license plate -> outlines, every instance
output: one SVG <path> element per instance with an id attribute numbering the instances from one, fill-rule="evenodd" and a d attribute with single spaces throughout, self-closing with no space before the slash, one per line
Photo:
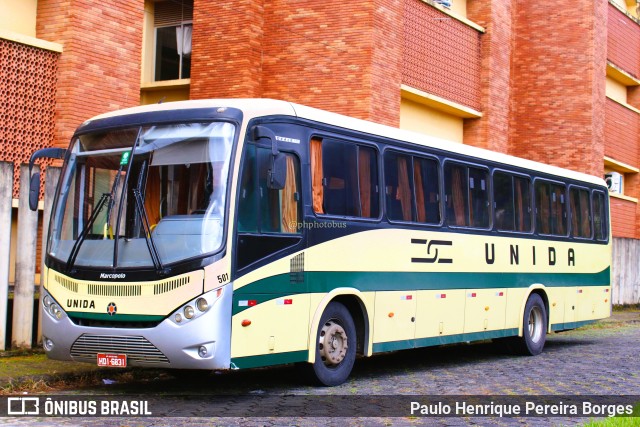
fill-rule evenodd
<path id="1" fill-rule="evenodd" d="M 127 366 L 127 358 L 126 354 L 107 354 L 97 353 L 97 365 L 101 367 L 118 367 L 123 368 Z"/>

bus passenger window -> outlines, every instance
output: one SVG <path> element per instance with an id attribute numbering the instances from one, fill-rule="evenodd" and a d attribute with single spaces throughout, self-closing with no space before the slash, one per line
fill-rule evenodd
<path id="1" fill-rule="evenodd" d="M 466 167 L 447 163 L 444 170 L 445 174 L 445 197 L 447 221 L 449 225 L 462 226 L 469 226 L 468 205 L 468 181 L 466 175 Z"/>
<path id="2" fill-rule="evenodd" d="M 567 214 L 565 190 L 564 185 L 555 184 L 539 180 L 535 182 L 536 202 L 536 223 L 538 232 L 542 234 L 556 235 L 563 236 L 567 235 Z"/>
<path id="3" fill-rule="evenodd" d="M 531 214 L 532 210 L 531 205 L 531 196 L 530 183 L 529 179 L 520 177 L 514 177 L 515 222 L 515 231 L 526 232 L 532 231 L 532 225 Z"/>
<path id="4" fill-rule="evenodd" d="M 594 234 L 595 240 L 606 241 L 608 237 L 608 225 L 606 208 L 605 201 L 605 197 L 604 193 L 597 191 L 593 191 L 593 216 L 595 235 Z"/>
<path id="5" fill-rule="evenodd" d="M 515 231 L 514 218 L 515 217 L 514 212 L 515 209 L 514 205 L 512 176 L 504 173 L 496 172 L 493 178 L 493 185 L 495 209 L 495 219 L 496 229 L 503 231 Z"/>
<path id="6" fill-rule="evenodd" d="M 440 206 L 438 162 L 434 160 L 415 157 L 413 171 L 417 213 L 417 222 L 436 224 L 440 222 Z"/>
<path id="7" fill-rule="evenodd" d="M 531 231 L 531 200 L 529 183 L 528 179 L 501 172 L 496 172 L 493 179 L 493 183 L 495 210 L 495 217 L 496 229 L 503 231 L 512 231 L 527 232 Z"/>
<path id="8" fill-rule="evenodd" d="M 448 222 L 450 225 L 463 226 L 468 226 L 480 228 L 487 228 L 490 223 L 489 213 L 488 172 L 482 169 L 447 163 L 445 166 L 445 198 Z"/>
<path id="9" fill-rule="evenodd" d="M 374 149 L 351 143 L 333 140 L 323 140 L 314 137 L 311 141 L 312 184 L 313 206 L 315 212 L 334 215 L 360 217 L 375 218 L 379 216 L 379 194 L 377 156 Z"/>
<path id="10" fill-rule="evenodd" d="M 470 224 L 472 227 L 485 228 L 489 227 L 489 209 L 488 174 L 486 170 L 474 168 L 469 168 L 469 192 L 470 214 Z"/>
<path id="11" fill-rule="evenodd" d="M 591 238 L 591 218 L 589 198 L 589 191 L 586 189 L 571 188 L 570 193 L 571 214 L 572 224 L 571 233 L 572 237 Z"/>
<path id="12" fill-rule="evenodd" d="M 392 152 L 386 152 L 384 158 L 385 182 L 385 198 L 388 218 L 392 220 L 406 221 L 410 221 L 414 220 L 413 210 L 413 182 L 409 178 L 411 171 L 411 157 Z"/>

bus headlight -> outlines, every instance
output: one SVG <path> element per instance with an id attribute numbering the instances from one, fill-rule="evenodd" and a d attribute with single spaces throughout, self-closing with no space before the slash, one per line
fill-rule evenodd
<path id="1" fill-rule="evenodd" d="M 45 295 L 43 299 L 43 302 L 44 306 L 48 308 L 52 303 L 52 300 L 50 296 L 49 295 Z"/>
<path id="2" fill-rule="evenodd" d="M 177 325 L 184 325 L 204 315 L 212 309 L 224 293 L 224 286 L 210 291 L 196 297 L 192 300 L 185 303 L 171 314 L 168 319 Z"/>
<path id="3" fill-rule="evenodd" d="M 199 298 L 196 302 L 196 307 L 197 307 L 199 311 L 204 312 L 209 308 L 208 303 L 206 299 L 204 298 Z"/>
<path id="4" fill-rule="evenodd" d="M 193 317 L 195 313 L 193 307 L 192 307 L 189 305 L 184 308 L 184 314 L 185 318 L 189 319 L 193 318 Z"/>
<path id="5" fill-rule="evenodd" d="M 49 310 L 52 316 L 53 316 L 57 319 L 61 319 L 62 317 L 62 313 L 61 309 L 56 305 L 58 304 L 51 304 Z"/>

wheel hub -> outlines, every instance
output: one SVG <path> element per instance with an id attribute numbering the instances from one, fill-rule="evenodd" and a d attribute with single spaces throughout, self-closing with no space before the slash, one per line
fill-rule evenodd
<path id="1" fill-rule="evenodd" d="M 528 325 L 529 329 L 529 335 L 533 342 L 538 342 L 541 338 L 543 334 L 543 321 L 541 309 L 535 306 L 530 312 Z"/>
<path id="2" fill-rule="evenodd" d="M 328 366 L 335 366 L 342 362 L 346 355 L 348 347 L 348 338 L 345 331 L 342 326 L 330 319 L 323 327 L 320 332 L 318 345 L 320 356 L 325 364 Z"/>

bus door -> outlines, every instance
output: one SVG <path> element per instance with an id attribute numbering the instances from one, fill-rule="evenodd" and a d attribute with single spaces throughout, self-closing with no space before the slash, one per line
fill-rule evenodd
<path id="1" fill-rule="evenodd" d="M 306 349 L 308 344 L 309 298 L 304 269 L 304 228 L 300 226 L 302 215 L 302 197 L 299 153 L 280 147 L 277 151 L 286 158 L 280 165 L 286 169 L 283 188 L 275 188 L 270 182 L 270 171 L 273 166 L 273 153 L 270 141 L 261 142 L 246 141 L 243 153 L 239 177 L 235 251 L 235 276 L 237 284 L 233 297 L 232 356 L 240 368 L 245 367 L 237 358 L 274 353 L 295 352 Z M 246 321 L 250 321 L 251 325 L 246 327 Z"/>

